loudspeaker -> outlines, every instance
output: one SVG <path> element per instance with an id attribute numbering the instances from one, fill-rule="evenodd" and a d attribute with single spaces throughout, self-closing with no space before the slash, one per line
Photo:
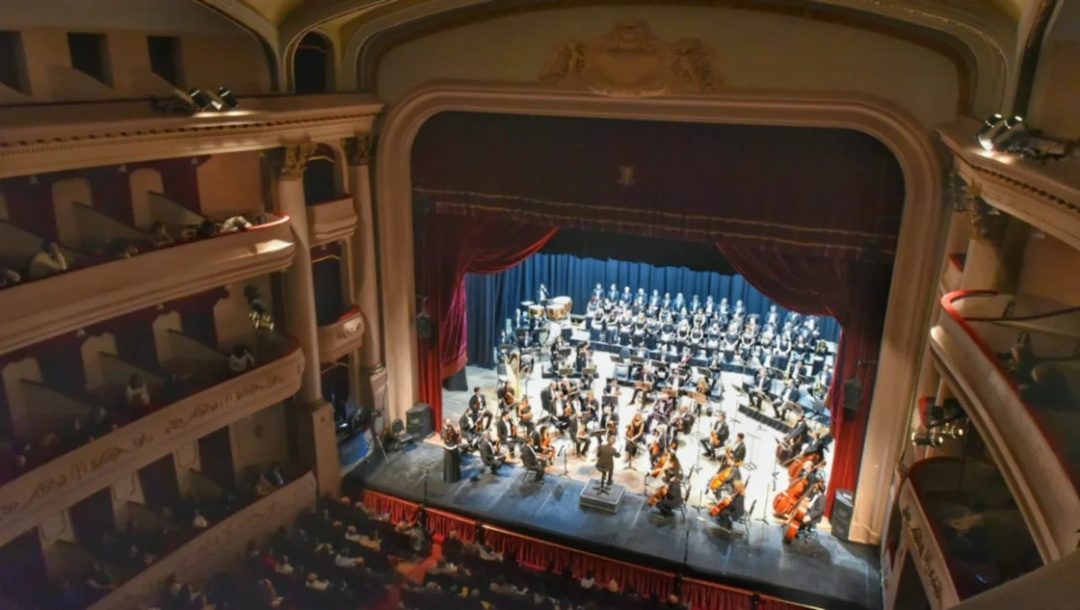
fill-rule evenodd
<path id="1" fill-rule="evenodd" d="M 854 377 L 844 382 L 844 409 L 845 419 L 851 420 L 857 412 L 862 396 L 862 384 L 858 377 Z"/>
<path id="2" fill-rule="evenodd" d="M 830 520 L 833 534 L 836 538 L 846 541 L 849 539 L 851 521 L 854 509 L 853 496 L 851 490 L 838 490 L 836 494 L 831 516 Z"/>
<path id="3" fill-rule="evenodd" d="M 422 312 L 415 317 L 416 330 L 418 338 L 425 340 L 430 339 L 433 333 L 431 318 L 426 312 Z"/>
<path id="4" fill-rule="evenodd" d="M 406 417 L 406 431 L 410 434 L 423 439 L 434 432 L 433 414 L 430 406 L 423 403 L 419 403 L 408 410 Z"/>

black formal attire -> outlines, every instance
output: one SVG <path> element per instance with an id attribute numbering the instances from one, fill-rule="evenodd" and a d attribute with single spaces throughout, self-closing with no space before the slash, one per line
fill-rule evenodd
<path id="1" fill-rule="evenodd" d="M 722 512 L 718 515 L 717 520 L 720 525 L 726 529 L 730 529 L 735 522 L 742 518 L 745 513 L 745 496 L 741 494 L 732 496 L 732 503 Z"/>
<path id="2" fill-rule="evenodd" d="M 600 446 L 598 450 L 598 459 L 595 467 L 601 472 L 601 486 L 606 487 L 612 485 L 614 466 L 614 458 L 620 457 L 621 454 L 615 449 L 614 445 L 608 443 Z"/>
<path id="3" fill-rule="evenodd" d="M 511 422 L 504 420 L 500 420 L 497 427 L 497 431 L 499 438 L 503 445 L 507 447 L 510 456 L 514 457 L 518 439 L 513 436 Z"/>
<path id="4" fill-rule="evenodd" d="M 497 474 L 499 468 L 503 465 L 505 458 L 500 455 L 496 455 L 492 443 L 486 439 L 481 441 L 479 448 L 481 458 L 484 464 L 491 468 L 492 474 Z"/>
<path id="5" fill-rule="evenodd" d="M 721 422 L 718 420 L 713 423 L 712 432 L 715 432 L 719 442 L 719 446 L 714 446 L 712 442 L 712 435 L 706 438 L 700 440 L 704 453 L 709 457 L 716 457 L 715 451 L 723 447 L 729 438 L 730 432 L 727 422 Z"/>
<path id="6" fill-rule="evenodd" d="M 744 442 L 739 442 L 733 450 L 732 454 L 732 458 L 735 463 L 740 463 L 744 461 L 746 457 L 747 450 Z"/>
<path id="7" fill-rule="evenodd" d="M 682 506 L 683 500 L 681 486 L 681 481 L 677 478 L 673 478 L 668 484 L 668 493 L 658 502 L 657 507 L 662 515 L 670 516 L 674 511 Z"/>
<path id="8" fill-rule="evenodd" d="M 554 394 L 550 387 L 546 387 L 540 392 L 541 405 L 543 410 L 554 416 L 557 415 L 555 408 Z"/>

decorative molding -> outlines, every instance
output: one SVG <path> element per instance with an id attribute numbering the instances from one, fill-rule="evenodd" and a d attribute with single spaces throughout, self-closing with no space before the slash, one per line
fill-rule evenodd
<path id="1" fill-rule="evenodd" d="M 343 145 L 346 152 L 346 158 L 348 165 L 357 166 L 361 166 L 370 165 L 371 160 L 376 138 L 373 134 L 367 134 L 359 136 L 347 138 L 343 140 Z"/>
<path id="2" fill-rule="evenodd" d="M 190 443 L 221 427 L 291 397 L 299 388 L 304 362 L 301 350 L 294 344 L 282 357 L 172 404 L 45 464 L 0 487 L 0 546 L 34 526 L 46 516 L 60 511 L 186 444 Z"/>
<path id="3" fill-rule="evenodd" d="M 280 179 L 287 180 L 298 180 L 302 179 L 307 163 L 314 155 L 317 149 L 317 143 L 313 142 L 301 142 L 303 143 L 287 144 L 281 148 L 282 154 L 280 165 L 278 169 Z"/>
<path id="4" fill-rule="evenodd" d="M 5 314 L 0 320 L 0 353 L 6 353 L 67 332 L 74 332 L 98 322 L 161 303 L 249 278 L 285 269 L 290 265 L 296 249 L 288 218 L 282 218 L 246 231 L 231 233 L 143 253 L 128 259 L 111 261 L 22 284 L 0 291 L 0 310 Z M 189 264 L 194 260 L 200 261 L 198 265 Z"/>
<path id="5" fill-rule="evenodd" d="M 1008 216 L 986 203 L 980 196 L 980 189 L 976 183 L 970 183 L 965 185 L 960 197 L 964 209 L 971 227 L 972 238 L 981 243 L 999 246 L 1003 242 L 1008 222 Z"/>
<path id="6" fill-rule="evenodd" d="M 170 577 L 175 576 L 181 583 L 201 583 L 242 560 L 248 541 L 268 538 L 280 527 L 289 527 L 300 514 L 315 507 L 317 499 L 315 480 L 312 474 L 308 473 L 215 524 L 188 542 L 139 573 L 91 606 L 89 610 L 126 610 L 157 602 L 166 588 Z"/>
<path id="7" fill-rule="evenodd" d="M 914 563 L 923 583 L 927 596 L 932 602 L 932 608 L 937 609 L 952 607 L 959 601 L 945 559 L 921 506 L 910 480 L 906 480 L 901 489 L 898 500 L 905 535 L 909 542 L 908 551 L 914 555 Z"/>
<path id="8" fill-rule="evenodd" d="M 338 200 L 307 206 L 306 212 L 309 235 L 309 246 L 314 247 L 337 241 L 349 239 L 353 234 L 357 225 L 357 218 L 352 197 L 346 197 Z"/>
<path id="9" fill-rule="evenodd" d="M 553 53 L 540 75 L 540 81 L 547 84 L 586 89 L 596 94 L 617 97 L 648 97 L 681 93 L 701 93 L 713 91 L 719 86 L 719 80 L 712 66 L 709 51 L 699 38 L 686 38 L 670 42 L 657 38 L 644 21 L 626 21 L 618 24 L 609 32 L 598 38 L 588 41 L 570 41 L 563 44 Z"/>

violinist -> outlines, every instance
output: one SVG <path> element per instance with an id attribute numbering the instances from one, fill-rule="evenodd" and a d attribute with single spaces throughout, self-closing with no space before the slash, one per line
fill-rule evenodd
<path id="1" fill-rule="evenodd" d="M 556 449 L 553 444 L 553 437 L 549 428 L 544 425 L 538 432 L 534 433 L 536 440 L 536 453 L 549 464 L 553 462 L 556 455 Z"/>
<path id="2" fill-rule="evenodd" d="M 575 449 L 576 455 L 580 457 L 586 455 L 591 444 L 588 427 L 589 418 L 586 414 L 576 415 L 572 414 L 569 427 L 569 432 L 575 443 Z M 572 410 L 568 406 L 568 411 Z"/>
<path id="3" fill-rule="evenodd" d="M 558 416 L 555 421 L 555 425 L 560 431 L 560 432 L 569 430 L 571 437 L 574 437 L 576 430 L 574 428 L 576 417 L 573 407 L 568 404 L 563 407 L 562 414 Z"/>
<path id="4" fill-rule="evenodd" d="M 746 511 L 745 506 L 745 496 L 746 488 L 745 484 L 742 480 L 734 481 L 732 493 L 719 500 L 711 509 L 710 513 L 724 529 L 730 530 L 734 522 L 740 520 L 744 515 Z"/>
<path id="5" fill-rule="evenodd" d="M 639 448 L 639 444 L 644 441 L 645 428 L 644 421 L 640 413 L 635 413 L 631 421 L 627 426 L 625 433 L 625 440 L 626 462 L 627 466 L 632 469 L 633 460 L 637 455 Z"/>
<path id="6" fill-rule="evenodd" d="M 552 381 L 549 385 L 540 392 L 541 405 L 544 411 L 545 411 L 555 417 L 558 413 L 556 406 L 556 401 L 557 387 L 556 383 Z"/>
<path id="7" fill-rule="evenodd" d="M 717 457 L 716 452 L 727 443 L 730 433 L 725 414 L 721 412 L 714 421 L 710 433 L 710 437 L 706 439 L 701 439 L 700 442 L 706 456 L 714 460 Z"/>
<path id="8" fill-rule="evenodd" d="M 486 407 L 486 397 L 482 396 L 481 389 L 478 385 L 477 387 L 474 387 L 472 396 L 470 397 L 468 405 L 469 409 L 476 411 L 483 411 Z"/>
<path id="9" fill-rule="evenodd" d="M 485 410 L 480 413 L 479 417 L 476 421 L 476 433 L 482 433 L 488 431 L 491 427 L 494 420 L 494 414 L 489 410 Z"/>
<path id="10" fill-rule="evenodd" d="M 501 452 L 497 445 L 492 441 L 492 436 L 490 432 L 486 432 L 483 437 L 480 443 L 479 448 L 480 455 L 484 465 L 491 469 L 492 474 L 498 474 L 498 470 L 505 463 L 505 456 L 501 455 Z"/>

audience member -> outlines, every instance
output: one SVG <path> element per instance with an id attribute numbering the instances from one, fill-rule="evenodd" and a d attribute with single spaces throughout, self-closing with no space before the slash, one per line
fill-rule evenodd
<path id="1" fill-rule="evenodd" d="M 37 279 L 63 272 L 68 270 L 68 262 L 56 242 L 50 241 L 44 241 L 40 250 L 30 261 L 28 271 L 28 277 L 32 279 Z"/>
<path id="2" fill-rule="evenodd" d="M 6 266 L 0 266 L 0 288 L 2 288 L 15 285 L 21 282 L 22 278 L 20 274 Z"/>
<path id="3" fill-rule="evenodd" d="M 229 358 L 229 370 L 233 375 L 237 375 L 249 370 L 255 366 L 255 358 L 246 345 L 242 344 L 238 344 L 232 351 Z"/>
<path id="4" fill-rule="evenodd" d="M 153 224 L 150 242 L 154 247 L 164 247 L 176 243 L 169 233 L 168 228 L 164 222 L 158 221 Z"/>
<path id="5" fill-rule="evenodd" d="M 138 373 L 132 373 L 125 389 L 125 395 L 127 406 L 141 414 L 149 411 L 151 402 L 148 388 L 145 382 Z"/>

